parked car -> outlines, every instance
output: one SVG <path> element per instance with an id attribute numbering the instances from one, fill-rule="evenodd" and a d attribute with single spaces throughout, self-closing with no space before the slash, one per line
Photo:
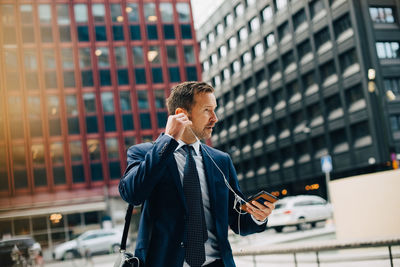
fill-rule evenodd
<path id="1" fill-rule="evenodd" d="M 332 217 L 332 206 L 324 199 L 318 196 L 308 195 L 299 195 L 297 196 L 291 196 L 281 199 L 275 204 L 275 208 L 269 217 L 268 222 L 269 228 L 274 228 L 277 232 L 281 232 L 285 226 L 296 226 L 299 231 L 306 224 L 311 224 L 311 227 L 315 227 L 317 222 L 325 221 Z"/>
<path id="2" fill-rule="evenodd" d="M 22 264 L 24 266 L 35 266 L 41 262 L 42 254 L 41 248 L 40 244 L 35 241 L 33 237 L 27 236 L 18 236 L 14 237 L 0 240 L 0 265 L 5 267 L 12 266 L 16 263 Z"/>
<path id="3" fill-rule="evenodd" d="M 90 230 L 83 233 L 75 239 L 68 241 L 57 246 L 55 248 L 53 251 L 53 258 L 56 260 L 63 260 L 81 257 L 88 255 L 100 254 L 113 253 L 118 252 L 120 248 L 120 243 L 122 235 L 122 231 L 113 229 L 100 229 L 98 230 Z"/>

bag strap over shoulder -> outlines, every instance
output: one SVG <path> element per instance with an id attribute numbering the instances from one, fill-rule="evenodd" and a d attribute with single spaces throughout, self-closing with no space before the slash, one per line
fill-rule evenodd
<path id="1" fill-rule="evenodd" d="M 134 209 L 133 205 L 129 204 L 127 210 L 125 218 L 125 221 L 123 233 L 121 241 L 120 249 L 124 251 L 126 250 L 126 243 L 129 230 L 130 223 L 132 215 L 133 207 Z"/>

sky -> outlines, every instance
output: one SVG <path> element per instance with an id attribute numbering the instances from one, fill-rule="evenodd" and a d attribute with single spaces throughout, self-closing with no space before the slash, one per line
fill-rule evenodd
<path id="1" fill-rule="evenodd" d="M 198 29 L 207 19 L 216 9 L 216 8 L 222 4 L 224 0 L 191 0 L 192 10 L 194 19 L 194 23 L 195 29 Z"/>

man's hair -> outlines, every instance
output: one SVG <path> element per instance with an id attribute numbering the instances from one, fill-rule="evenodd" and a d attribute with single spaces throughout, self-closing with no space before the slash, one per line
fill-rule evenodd
<path id="1" fill-rule="evenodd" d="M 168 110 L 169 115 L 174 115 L 177 108 L 182 108 L 190 112 L 194 104 L 194 95 L 201 93 L 214 93 L 214 88 L 208 84 L 204 82 L 189 81 L 191 82 L 184 82 L 179 84 L 172 88 L 170 96 L 167 98 L 166 102 Z"/>

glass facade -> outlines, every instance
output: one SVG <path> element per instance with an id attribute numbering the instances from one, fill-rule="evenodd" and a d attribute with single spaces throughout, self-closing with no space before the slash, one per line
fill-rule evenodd
<path id="1" fill-rule="evenodd" d="M 31 194 L 52 193 L 67 190 L 100 188 L 105 185 L 116 187 L 126 164 L 126 149 L 133 144 L 156 139 L 165 126 L 167 115 L 165 100 L 174 84 L 186 80 L 197 80 L 200 68 L 192 18 L 189 1 L 154 1 L 143 4 L 133 1 L 112 2 L 106 1 L 29 1 L 0 3 L 0 48 L 1 58 L 0 73 L 5 79 L 0 81 L 0 198 L 15 197 Z M 66 225 L 60 224 L 54 228 L 54 240 L 65 238 L 67 233 L 60 234 Z M 82 224 L 86 217 L 72 215 L 75 224 Z M 27 232 L 18 224 L 14 224 L 15 233 Z M 44 229 L 38 229 L 38 240 L 44 239 Z M 33 230 L 41 219 L 32 217 Z"/>

